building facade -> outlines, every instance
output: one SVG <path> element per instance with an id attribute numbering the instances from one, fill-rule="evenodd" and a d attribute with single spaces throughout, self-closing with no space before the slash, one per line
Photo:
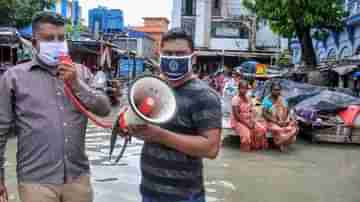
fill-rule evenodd
<path id="1" fill-rule="evenodd" d="M 159 55 L 160 51 L 161 41 L 164 34 L 168 31 L 169 21 L 167 18 L 161 17 L 146 17 L 142 19 L 144 20 L 144 26 L 138 27 L 133 27 L 133 29 L 137 31 L 146 33 L 155 41 L 154 45 L 153 50 L 156 55 Z"/>
<path id="2" fill-rule="evenodd" d="M 259 23 L 260 26 L 257 29 L 256 22 L 256 17 L 249 12 L 242 4 L 242 0 L 173 0 L 172 27 L 182 27 L 193 36 L 196 48 L 201 49 L 219 50 L 242 51 L 269 50 L 267 49 L 277 50 L 283 48 L 287 48 L 287 43 L 278 36 L 274 34 L 266 23 Z"/>
<path id="3" fill-rule="evenodd" d="M 111 42 L 117 45 L 120 49 L 134 52 L 136 53 L 136 57 L 143 58 L 154 58 L 155 56 L 153 49 L 156 42 L 152 37 L 145 33 L 131 30 L 127 30 L 127 32 L 128 36 L 118 36 L 111 40 Z"/>
<path id="4" fill-rule="evenodd" d="M 344 24 L 343 28 L 341 32 L 329 32 L 323 41 L 313 39 L 313 43 L 317 57 L 318 63 L 326 60 L 333 59 L 339 60 L 347 58 L 356 59 L 360 59 L 360 0 L 344 0 L 344 9 L 348 12 L 348 16 L 344 18 Z M 301 48 L 298 40 L 294 38 L 291 42 L 291 46 L 293 61 L 294 64 L 301 64 Z"/>
<path id="5" fill-rule="evenodd" d="M 105 7 L 100 7 L 89 10 L 89 30 L 93 33 L 112 33 L 123 32 L 124 30 L 124 19 L 122 10 L 118 9 L 109 9 Z"/>
<path id="6" fill-rule="evenodd" d="M 73 24 L 76 24 L 81 21 L 82 17 L 82 8 L 80 5 L 78 0 L 56 0 L 55 5 L 51 10 L 62 15 L 64 17 L 71 20 Z"/>
<path id="7" fill-rule="evenodd" d="M 270 29 L 267 23 L 263 22 L 257 22 L 256 16 L 247 10 L 243 5 L 241 0 L 173 0 L 173 5 L 171 27 L 181 27 L 187 31 L 193 37 L 198 57 L 198 68 L 200 72 L 205 71 L 211 73 L 224 66 L 237 67 L 243 62 L 249 60 L 255 60 L 267 64 L 272 64 L 281 51 L 288 48 L 287 41 L 274 34 Z"/>

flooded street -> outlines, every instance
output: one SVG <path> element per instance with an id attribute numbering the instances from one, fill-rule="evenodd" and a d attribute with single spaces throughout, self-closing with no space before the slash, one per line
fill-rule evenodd
<path id="1" fill-rule="evenodd" d="M 360 184 L 360 147 L 355 145 L 310 144 L 301 140 L 290 149 L 289 153 L 283 154 L 276 151 L 269 151 L 249 153 L 239 152 L 239 138 L 224 137 L 223 143 L 219 157 L 213 161 L 205 160 L 205 180 L 208 202 L 237 202 L 241 201 L 252 202 L 332 202 L 358 202 L 360 198 L 359 188 Z M 142 142 L 133 140 L 119 164 L 113 166 L 109 161 L 109 141 L 110 133 L 101 129 L 97 128 L 90 124 L 87 135 L 87 152 L 91 161 L 92 169 L 92 179 L 94 187 L 96 202 L 137 202 L 141 200 L 138 188 L 140 177 L 139 160 Z M 6 181 L 9 187 L 11 201 L 15 202 L 19 201 L 16 191 L 15 162 L 16 139 L 11 139 L 8 144 L 6 175 Z M 120 143 L 118 143 L 115 155 L 119 153 Z"/>

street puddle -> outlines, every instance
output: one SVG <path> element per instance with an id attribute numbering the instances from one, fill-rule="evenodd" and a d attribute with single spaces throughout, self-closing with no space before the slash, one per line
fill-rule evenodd
<path id="1" fill-rule="evenodd" d="M 236 191 L 237 189 L 232 183 L 227 181 L 222 180 L 220 181 L 215 181 L 205 182 L 206 187 L 207 186 L 211 186 L 210 187 L 212 186 L 219 187 L 232 190 L 232 191 Z"/>

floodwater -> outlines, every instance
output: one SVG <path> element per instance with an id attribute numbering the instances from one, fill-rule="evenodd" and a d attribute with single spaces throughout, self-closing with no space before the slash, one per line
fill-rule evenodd
<path id="1" fill-rule="evenodd" d="M 204 160 L 205 184 L 208 202 L 329 202 L 360 202 L 360 145 L 313 144 L 300 140 L 290 148 L 289 153 L 283 153 L 273 150 L 249 153 L 239 152 L 239 138 L 228 136 L 224 134 L 221 149 L 217 160 Z M 116 166 L 109 159 L 109 144 L 110 132 L 89 124 L 86 142 L 87 153 L 91 162 L 92 182 L 94 189 L 95 202 L 138 202 L 142 199 L 139 192 L 140 174 L 139 161 L 142 142 L 134 139 L 129 146 L 122 160 Z M 10 139 L 7 146 L 5 169 L 6 169 L 6 183 L 9 190 L 9 202 L 19 202 L 17 191 L 16 166 L 16 139 Z M 120 141 L 114 153 L 115 158 L 121 147 Z M 113 109 L 113 116 L 119 110 Z"/>
<path id="2" fill-rule="evenodd" d="M 289 153 L 283 153 L 273 150 L 260 152 L 246 153 L 239 151 L 239 140 L 235 137 L 224 136 L 220 154 L 216 160 L 205 160 L 205 182 L 208 202 L 290 202 L 360 202 L 360 147 L 356 145 L 312 144 L 301 140 L 291 147 Z M 134 140 L 129 146 L 123 159 L 116 165 L 112 165 L 108 158 L 110 133 L 90 125 L 87 134 L 87 152 L 91 161 L 92 169 L 92 178 L 95 194 L 95 202 L 136 202 L 141 201 L 138 186 L 140 179 L 139 159 L 142 142 Z M 19 202 L 16 190 L 15 163 L 16 139 L 11 139 L 8 144 L 6 171 L 6 180 L 10 194 L 10 201 Z M 119 152 L 120 142 L 115 152 Z"/>

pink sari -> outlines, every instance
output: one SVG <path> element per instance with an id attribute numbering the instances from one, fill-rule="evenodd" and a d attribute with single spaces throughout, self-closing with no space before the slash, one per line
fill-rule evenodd
<path id="1" fill-rule="evenodd" d="M 239 97 L 240 96 L 235 96 L 232 100 L 232 106 L 237 106 L 240 111 L 240 121 L 235 118 L 234 112 L 231 113 L 231 126 L 240 137 L 240 144 L 241 142 L 240 149 L 243 151 L 260 150 L 268 148 L 268 145 L 266 137 L 266 124 L 262 122 L 255 120 L 256 116 L 252 104 L 247 99 L 245 100 Z M 248 125 L 253 125 L 254 123 L 254 128 L 249 128 Z"/>

